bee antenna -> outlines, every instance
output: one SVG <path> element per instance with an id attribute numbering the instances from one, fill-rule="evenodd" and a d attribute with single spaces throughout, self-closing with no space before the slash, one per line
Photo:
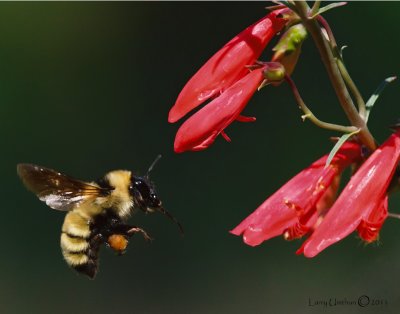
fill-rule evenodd
<path id="1" fill-rule="evenodd" d="M 164 214 L 170 219 L 178 225 L 180 232 L 182 236 L 184 235 L 184 231 L 182 226 L 178 220 L 170 213 L 163 207 L 160 207 L 160 211 Z"/>
<path id="2" fill-rule="evenodd" d="M 145 176 L 147 178 L 149 178 L 150 173 L 153 169 L 156 164 L 160 159 L 162 156 L 160 153 L 155 159 L 153 162 L 150 166 Z"/>

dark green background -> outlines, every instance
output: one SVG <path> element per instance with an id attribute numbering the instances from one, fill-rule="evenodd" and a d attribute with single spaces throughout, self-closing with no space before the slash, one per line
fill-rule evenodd
<path id="1" fill-rule="evenodd" d="M 299 111 L 287 86 L 265 88 L 252 99 L 244 113 L 258 117 L 255 124 L 235 123 L 226 130 L 233 140 L 229 145 L 220 137 L 208 151 L 177 155 L 173 153 L 173 139 L 179 124 L 167 124 L 167 114 L 184 84 L 209 56 L 240 31 L 264 15 L 266 3 L 147 3 L 0 3 L 0 78 L 1 194 L 0 313 L 384 313 L 397 313 L 400 305 L 400 222 L 389 218 L 381 233 L 381 244 L 364 246 L 354 234 L 310 260 L 294 254 L 302 241 L 287 242 L 278 237 L 253 249 L 228 232 L 288 179 L 332 147 L 327 137 L 337 134 L 316 128 L 311 122 L 301 123 Z M 149 245 L 139 237 L 133 239 L 125 256 L 119 258 L 107 249 L 102 249 L 100 271 L 95 281 L 90 281 L 68 268 L 62 258 L 59 246 L 60 230 L 64 214 L 48 208 L 24 188 L 16 175 L 17 162 L 31 162 L 53 168 L 85 180 L 96 179 L 111 169 L 126 168 L 143 174 L 158 152 L 164 156 L 152 174 L 165 205 L 184 225 L 187 234 L 180 238 L 177 227 L 161 215 L 136 215 L 131 222 L 144 227 L 156 240 Z M 366 98 L 383 79 L 399 72 L 400 3 L 352 3 L 324 15 L 330 22 L 339 44 L 349 46 L 344 53 L 350 72 Z M 333 92 L 312 40 L 307 40 L 294 78 L 306 102 L 322 120 L 346 124 L 346 120 Z M 374 109 L 370 123 L 371 131 L 382 142 L 390 133 L 387 127 L 399 116 L 399 82 L 394 82 L 385 92 Z M 363 308 L 357 306 L 311 307 L 307 303 L 332 298 L 355 300 L 364 293 L 371 298 L 387 300 L 388 305 Z M 391 198 L 390 211 L 400 212 L 400 197 Z"/>

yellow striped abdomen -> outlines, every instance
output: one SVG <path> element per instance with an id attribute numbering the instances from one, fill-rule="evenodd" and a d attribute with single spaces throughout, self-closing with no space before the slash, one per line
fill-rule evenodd
<path id="1" fill-rule="evenodd" d="M 91 243 L 92 237 L 90 227 L 91 220 L 84 216 L 78 211 L 72 211 L 67 213 L 62 227 L 61 244 L 62 253 L 68 265 L 85 274 L 92 278 L 95 276 L 97 269 L 97 260 L 98 246 L 92 247 Z"/>

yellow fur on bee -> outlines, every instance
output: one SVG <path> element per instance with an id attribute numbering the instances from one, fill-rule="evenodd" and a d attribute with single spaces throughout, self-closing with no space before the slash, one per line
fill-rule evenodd
<path id="1" fill-rule="evenodd" d="M 73 236 L 87 238 L 91 235 L 90 234 L 89 220 L 82 217 L 79 213 L 75 211 L 71 211 L 66 214 L 62 228 L 62 231 Z"/>
<path id="2" fill-rule="evenodd" d="M 79 238 L 73 238 L 62 232 L 61 237 L 61 241 L 60 239 L 61 247 L 62 249 L 68 252 L 82 252 L 88 249 L 89 245 L 89 244 L 85 239 Z"/>
<path id="3" fill-rule="evenodd" d="M 90 203 L 84 203 L 78 207 L 73 210 L 80 215 L 80 216 L 86 220 L 90 220 L 100 214 L 104 213 L 104 208 L 102 205 Z M 98 197 L 96 201 L 99 202 L 102 198 Z"/>
<path id="4" fill-rule="evenodd" d="M 116 214 L 122 218 L 126 218 L 130 215 L 133 204 L 132 197 L 129 191 L 129 187 L 131 183 L 131 172 L 124 170 L 118 170 L 110 172 L 106 176 L 106 177 L 110 185 L 114 188 L 109 199 L 109 204 L 106 205 L 115 210 Z"/>
<path id="5" fill-rule="evenodd" d="M 65 251 L 63 251 L 63 254 L 64 258 L 69 265 L 74 266 L 85 264 L 89 261 L 88 256 L 83 253 L 75 254 L 77 253 L 69 253 Z"/>

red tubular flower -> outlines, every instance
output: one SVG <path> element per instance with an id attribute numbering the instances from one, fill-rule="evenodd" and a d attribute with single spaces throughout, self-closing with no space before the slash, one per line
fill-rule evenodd
<path id="1" fill-rule="evenodd" d="M 397 131 L 370 156 L 348 183 L 337 200 L 316 230 L 297 252 L 302 253 L 307 257 L 313 257 L 329 246 L 339 241 L 357 229 L 360 237 L 369 242 L 376 240 L 380 229 L 387 215 L 387 189 L 400 159 L 400 131 Z"/>
<path id="2" fill-rule="evenodd" d="M 178 153 L 190 150 L 197 151 L 205 149 L 212 144 L 218 135 L 222 133 L 226 140 L 230 140 L 224 132 L 224 130 L 227 126 L 235 120 L 245 122 L 254 121 L 254 118 L 240 116 L 240 114 L 264 78 L 263 73 L 264 68 L 260 68 L 249 73 L 244 77 L 229 88 L 222 94 L 193 115 L 181 125 L 177 133 L 174 144 L 174 150 Z"/>
<path id="3" fill-rule="evenodd" d="M 371 212 L 367 220 L 362 220 L 360 224 L 357 229 L 360 238 L 369 243 L 373 242 L 377 240 L 379 235 L 379 232 L 384 222 L 388 215 L 388 195 L 384 195 L 386 196 L 379 200 L 375 210 Z"/>
<path id="4" fill-rule="evenodd" d="M 169 113 L 168 121 L 172 123 L 177 121 L 193 109 L 208 99 L 222 92 L 248 73 L 246 66 L 253 64 L 276 33 L 280 31 L 287 21 L 280 16 L 288 9 L 280 9 L 272 12 L 262 19 L 247 28 L 231 40 L 209 59 L 187 83 L 179 95 L 175 104 L 171 109 Z"/>
<path id="5" fill-rule="evenodd" d="M 355 143 L 349 142 L 344 144 L 334 157 L 330 165 L 326 168 L 325 165 L 328 155 L 321 158 L 295 176 L 269 198 L 249 216 L 230 232 L 235 235 L 243 235 L 243 240 L 247 245 L 255 246 L 270 238 L 283 234 L 287 240 L 300 237 L 309 231 L 318 221 L 319 216 L 330 206 L 337 193 L 339 177 L 344 168 L 361 159 L 361 146 Z"/>

